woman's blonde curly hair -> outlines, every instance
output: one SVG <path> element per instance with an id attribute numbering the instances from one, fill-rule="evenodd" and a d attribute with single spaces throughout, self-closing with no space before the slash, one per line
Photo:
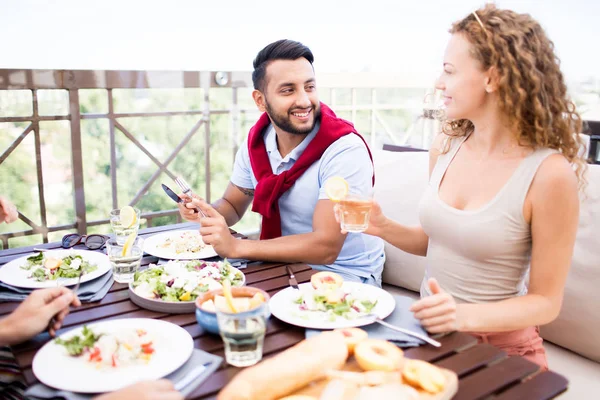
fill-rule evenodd
<path id="1" fill-rule="evenodd" d="M 500 108 L 520 144 L 534 148 L 552 148 L 560 151 L 567 160 L 574 165 L 580 188 L 585 185 L 583 175 L 587 165 L 586 160 L 579 155 L 580 147 L 583 142 L 577 133 L 581 132 L 582 122 L 574 103 L 567 97 L 567 89 L 560 67 L 560 61 L 554 52 L 554 46 L 538 22 L 529 15 L 496 8 L 493 4 L 489 4 L 452 25 L 450 33 L 464 35 L 472 46 L 471 55 L 481 63 L 483 71 L 494 67 L 498 75 L 498 95 Z M 467 119 L 445 121 L 443 131 L 450 139 L 471 133 L 474 129 L 473 123 Z"/>

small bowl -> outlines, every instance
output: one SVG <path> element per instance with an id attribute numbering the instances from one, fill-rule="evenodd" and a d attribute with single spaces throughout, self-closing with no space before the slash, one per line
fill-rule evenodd
<path id="1" fill-rule="evenodd" d="M 205 330 L 214 334 L 219 334 L 219 330 L 216 313 L 204 310 L 200 306 L 206 301 L 213 300 L 216 295 L 223 295 L 223 289 L 217 289 L 205 293 L 196 299 L 196 309 L 195 313 L 198 324 Z M 256 293 L 260 293 L 264 296 L 265 300 L 261 305 L 253 309 L 235 314 L 241 317 L 248 316 L 252 316 L 260 314 L 264 314 L 267 321 L 271 315 L 268 306 L 270 298 L 269 294 L 265 291 L 258 288 L 245 286 L 243 287 L 232 287 L 231 289 L 233 297 L 253 297 Z"/>

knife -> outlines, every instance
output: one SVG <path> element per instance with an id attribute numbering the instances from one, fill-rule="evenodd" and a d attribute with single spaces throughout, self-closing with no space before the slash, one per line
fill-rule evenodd
<path id="1" fill-rule="evenodd" d="M 285 267 L 287 272 L 289 276 L 289 284 L 292 288 L 299 289 L 298 283 L 296 279 L 292 269 L 287 264 Z"/>
<path id="2" fill-rule="evenodd" d="M 163 184 L 161 184 L 162 187 L 166 194 L 174 201 L 179 204 L 183 204 L 184 202 L 184 200 L 179 197 L 176 193 L 167 186 Z"/>
<path id="3" fill-rule="evenodd" d="M 180 392 L 197 379 L 203 373 L 206 368 L 210 363 L 205 364 L 196 366 L 189 372 L 178 382 L 174 386 L 175 390 Z"/>

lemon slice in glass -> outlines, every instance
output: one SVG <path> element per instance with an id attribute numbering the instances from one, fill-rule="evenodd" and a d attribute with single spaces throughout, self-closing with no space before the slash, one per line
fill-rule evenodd
<path id="1" fill-rule="evenodd" d="M 132 248 L 137 236 L 137 232 L 132 232 L 127 238 L 123 246 L 122 253 L 121 255 L 124 257 L 130 255 L 131 253 L 131 248 Z"/>
<path id="2" fill-rule="evenodd" d="M 120 209 L 120 211 L 119 216 L 122 227 L 126 228 L 130 228 L 134 226 L 136 224 L 137 220 L 137 216 L 135 211 L 133 207 L 129 206 L 125 206 Z"/>
<path id="3" fill-rule="evenodd" d="M 330 178 L 325 181 L 324 186 L 326 194 L 331 201 L 338 202 L 340 201 L 348 195 L 349 187 L 347 182 L 343 177 L 335 176 Z"/>
<path id="4" fill-rule="evenodd" d="M 233 298 L 231 290 L 231 282 L 226 279 L 225 279 L 222 284 L 223 288 L 223 293 L 226 301 L 229 307 L 233 313 L 237 313 L 238 312 L 233 300 Z"/>

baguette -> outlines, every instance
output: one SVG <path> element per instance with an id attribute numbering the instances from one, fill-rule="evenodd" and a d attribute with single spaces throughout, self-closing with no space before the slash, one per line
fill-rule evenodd
<path id="1" fill-rule="evenodd" d="M 348 355 L 348 350 L 342 334 L 338 332 L 325 332 L 303 341 L 283 352 L 254 366 L 241 371 L 234 378 L 218 395 L 217 400 L 275 400 L 292 393 L 313 381 L 318 380 L 325 377 L 328 370 L 341 368 L 346 362 Z"/>

